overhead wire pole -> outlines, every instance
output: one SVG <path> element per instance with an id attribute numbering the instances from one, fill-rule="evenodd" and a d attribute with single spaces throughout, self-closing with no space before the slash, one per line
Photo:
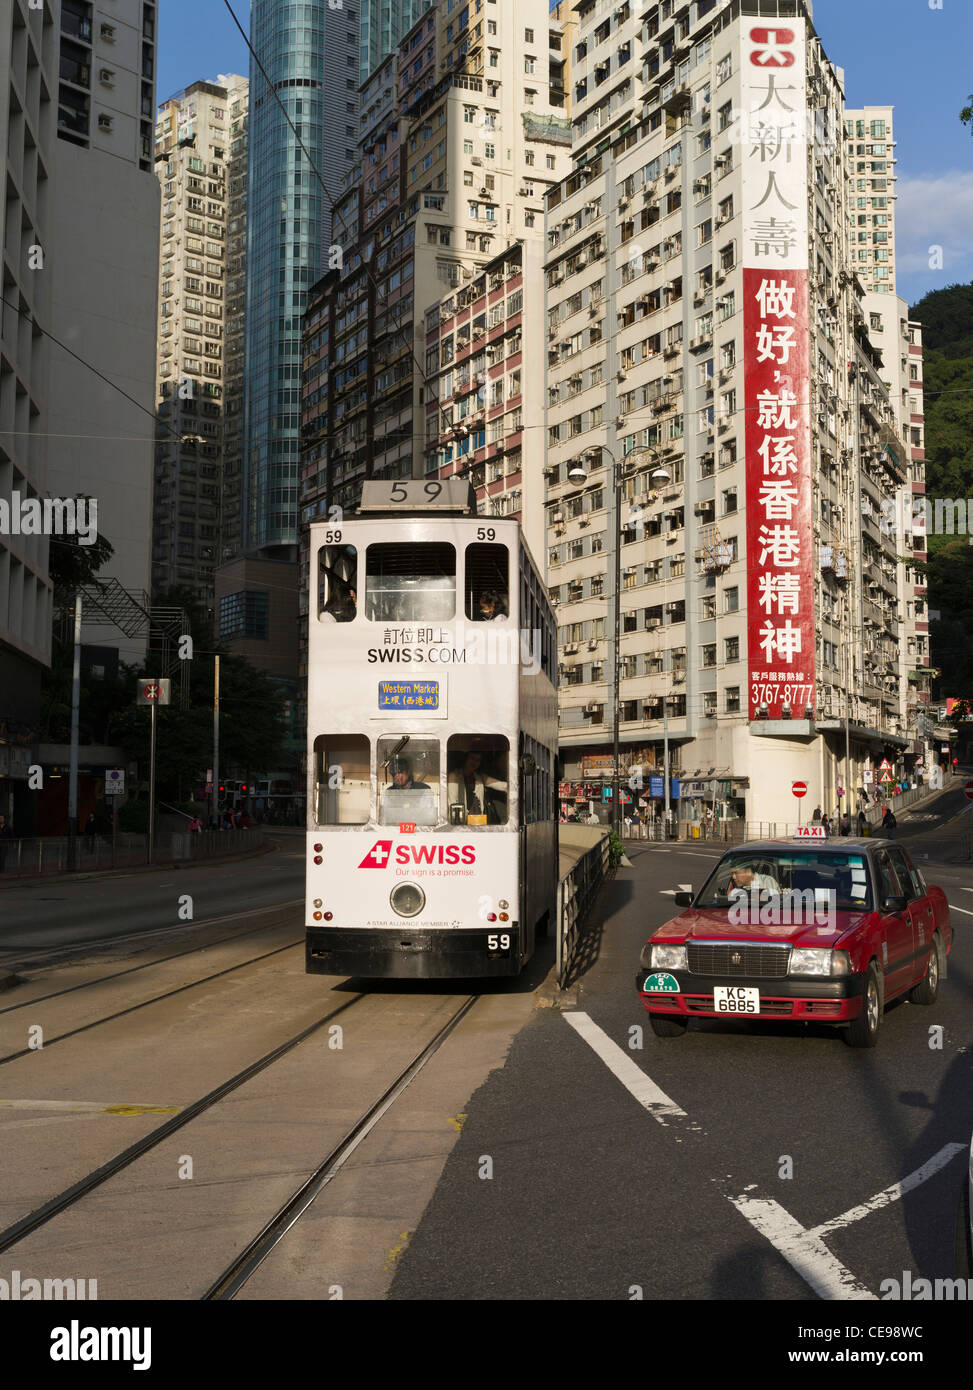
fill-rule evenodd
<path id="1" fill-rule="evenodd" d="M 78 801 L 79 732 L 81 634 L 82 624 L 82 597 L 80 589 L 75 592 L 74 616 L 71 734 L 70 751 L 67 865 L 69 872 L 77 869 Z"/>
<path id="2" fill-rule="evenodd" d="M 219 780 L 219 713 L 220 691 L 220 658 L 218 654 L 214 658 L 213 732 L 212 802 L 212 816 L 215 829 L 219 829 L 218 798 Z"/>

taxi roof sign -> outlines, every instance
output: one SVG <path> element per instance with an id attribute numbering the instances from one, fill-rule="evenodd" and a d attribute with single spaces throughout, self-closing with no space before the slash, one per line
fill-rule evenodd
<path id="1" fill-rule="evenodd" d="M 793 839 L 807 840 L 812 839 L 827 839 L 827 831 L 825 825 L 818 823 L 810 823 L 812 824 L 797 826 Z"/>

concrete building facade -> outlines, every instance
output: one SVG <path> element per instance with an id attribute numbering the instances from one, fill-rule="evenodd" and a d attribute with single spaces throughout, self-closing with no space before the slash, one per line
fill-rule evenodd
<path id="1" fill-rule="evenodd" d="M 157 369 L 158 434 L 155 469 L 152 585 L 154 594 L 175 586 L 189 588 L 204 607 L 213 607 L 215 568 L 221 557 L 227 416 L 232 404 L 238 435 L 242 388 L 242 228 L 236 228 L 231 286 L 230 205 L 232 105 L 246 104 L 247 78 L 231 76 L 195 83 L 160 106 L 156 128 L 156 170 L 162 191 L 159 287 L 160 322 Z"/>
<path id="2" fill-rule="evenodd" d="M 809 805 L 857 810 L 856 788 L 876 781 L 882 760 L 907 769 L 915 759 L 896 606 L 906 579 L 893 532 L 880 526 L 919 465 L 882 375 L 882 356 L 872 339 L 848 212 L 843 76 L 822 51 L 807 6 L 779 0 L 662 2 L 643 10 L 580 3 L 574 56 L 573 171 L 547 198 L 548 428 L 548 583 L 560 620 L 561 746 L 571 790 L 613 770 L 614 709 L 619 716 L 620 774 L 643 776 L 647 808 L 662 812 L 666 756 L 680 780 L 670 790 L 677 817 L 698 822 L 708 811 L 757 830 L 798 820 L 792 783 L 807 781 Z M 620 615 L 617 641 L 613 623 L 616 564 Z"/>
<path id="3" fill-rule="evenodd" d="M 859 109 L 846 108 L 844 115 L 845 160 L 849 217 L 849 257 L 868 293 L 895 295 L 895 258 L 894 213 L 896 173 L 895 142 L 893 135 L 893 108 L 889 106 L 869 106 Z"/>

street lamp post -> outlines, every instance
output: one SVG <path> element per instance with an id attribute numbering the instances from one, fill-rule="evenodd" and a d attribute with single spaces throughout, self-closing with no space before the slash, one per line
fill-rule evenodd
<path id="1" fill-rule="evenodd" d="M 603 445 L 585 451 L 584 455 L 569 466 L 568 477 L 571 482 L 584 484 L 589 475 L 585 460 L 592 464 L 599 451 L 611 460 L 614 497 L 614 553 L 612 603 L 613 648 L 612 717 L 612 829 L 616 835 L 620 835 L 621 816 L 620 789 L 620 690 L 621 668 L 620 644 L 621 624 L 620 596 L 621 584 L 621 514 L 623 487 L 626 477 L 631 476 L 641 459 L 650 454 L 657 464 L 652 474 L 652 480 L 664 485 L 670 481 L 670 474 L 661 462 L 659 451 L 647 447 L 633 452 L 623 463 L 629 466 L 625 469 L 610 449 Z M 665 786 L 667 814 L 669 803 L 668 764 L 668 734 L 667 711 L 664 701 L 664 730 L 666 755 Z"/>

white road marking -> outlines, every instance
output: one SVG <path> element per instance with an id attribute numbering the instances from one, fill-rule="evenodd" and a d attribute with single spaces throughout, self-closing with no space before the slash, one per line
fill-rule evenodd
<path id="1" fill-rule="evenodd" d="M 677 890 L 659 890 L 661 895 L 670 896 L 674 897 Z"/>
<path id="2" fill-rule="evenodd" d="M 670 1118 L 688 1120 L 686 1113 L 654 1083 L 626 1052 L 606 1035 L 586 1012 L 572 1011 L 564 1014 L 564 1018 L 589 1045 L 633 1097 L 657 1120 L 664 1126 Z"/>
<path id="3" fill-rule="evenodd" d="M 830 1220 L 813 1229 L 809 1234 L 817 1238 L 858 1221 L 875 1210 L 879 1210 L 900 1198 L 933 1176 L 950 1162 L 956 1154 L 966 1149 L 966 1144 L 953 1142 L 947 1145 L 923 1165 L 898 1183 L 893 1184 L 865 1202 Z"/>
<path id="4" fill-rule="evenodd" d="M 812 1229 L 805 1228 L 774 1199 L 724 1193 L 729 1201 L 796 1271 L 819 1297 L 826 1300 L 862 1299 L 873 1300 L 878 1298 L 827 1249 L 822 1237 L 887 1206 L 932 1177 L 967 1146 L 956 1142 L 944 1146 L 936 1155 L 911 1174 L 861 1204 Z M 627 1090 L 663 1127 L 671 1120 L 687 1122 L 682 1127 L 702 1133 L 701 1127 L 653 1082 L 649 1076 L 583 1011 L 568 1011 L 562 1016 L 590 1046 Z"/>
<path id="5" fill-rule="evenodd" d="M 968 887 L 962 886 L 962 890 L 964 891 L 968 891 L 972 893 L 973 893 L 973 887 Z"/>
<path id="6" fill-rule="evenodd" d="M 951 911 L 958 911 L 967 915 L 973 915 L 973 911 L 957 907 L 955 905 L 949 904 Z"/>
<path id="7" fill-rule="evenodd" d="M 873 1300 L 877 1297 L 834 1257 L 816 1233 L 803 1227 L 774 1199 L 741 1196 L 728 1198 L 757 1231 L 765 1237 L 810 1286 L 819 1297 L 826 1300 L 865 1299 Z"/>

